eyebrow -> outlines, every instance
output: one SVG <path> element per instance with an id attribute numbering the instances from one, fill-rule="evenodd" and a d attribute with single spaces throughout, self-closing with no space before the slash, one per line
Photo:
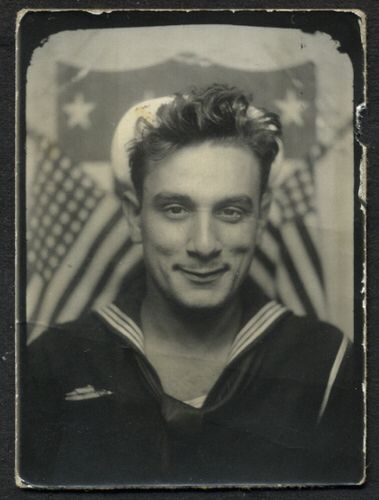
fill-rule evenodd
<path id="1" fill-rule="evenodd" d="M 157 194 L 153 198 L 153 203 L 157 206 L 161 206 L 168 203 L 179 203 L 191 207 L 195 207 L 195 203 L 192 198 L 187 195 L 183 195 L 178 193 L 166 192 L 162 192 Z M 243 205 L 246 210 L 253 211 L 254 203 L 251 197 L 242 193 L 241 195 L 236 195 L 218 200 L 215 206 L 216 210 L 220 208 L 228 205 L 232 205 L 236 204 Z"/>
<path id="2" fill-rule="evenodd" d="M 238 195 L 225 198 L 217 202 L 216 207 L 217 208 L 218 208 L 229 205 L 243 205 L 245 209 L 250 210 L 248 211 L 253 211 L 254 206 L 254 202 L 250 196 L 244 195 L 240 194 L 242 195 Z"/>
<path id="3" fill-rule="evenodd" d="M 179 203 L 184 204 L 191 207 L 195 205 L 192 199 L 188 196 L 175 193 L 166 192 L 162 192 L 157 194 L 153 197 L 153 203 L 158 206 L 169 203 Z"/>

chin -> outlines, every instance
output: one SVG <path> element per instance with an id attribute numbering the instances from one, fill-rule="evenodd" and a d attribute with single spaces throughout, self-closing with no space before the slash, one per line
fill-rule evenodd
<path id="1" fill-rule="evenodd" d="M 198 311 L 199 312 L 215 311 L 220 309 L 233 299 L 232 298 L 223 296 L 222 297 L 218 297 L 211 293 L 206 293 L 194 294 L 190 293 L 185 296 L 176 296 L 174 299 L 172 296 L 172 300 L 183 309 L 191 310 L 194 312 Z"/>

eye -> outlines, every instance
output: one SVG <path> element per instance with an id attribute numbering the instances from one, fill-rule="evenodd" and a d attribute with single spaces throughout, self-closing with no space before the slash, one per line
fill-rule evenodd
<path id="1" fill-rule="evenodd" d="M 165 206 L 163 210 L 166 215 L 170 218 L 175 219 L 182 219 L 186 217 L 189 213 L 188 209 L 180 205 L 176 204 L 172 204 L 172 205 Z"/>
<path id="2" fill-rule="evenodd" d="M 237 222 L 242 219 L 245 214 L 245 213 L 242 209 L 235 207 L 226 207 L 219 210 L 218 209 L 217 215 L 220 219 L 226 222 Z"/>

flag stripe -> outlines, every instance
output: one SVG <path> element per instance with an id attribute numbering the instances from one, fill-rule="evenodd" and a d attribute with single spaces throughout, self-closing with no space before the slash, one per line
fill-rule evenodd
<path id="1" fill-rule="evenodd" d="M 44 287 L 44 283 L 42 279 L 38 274 L 34 273 L 31 278 L 29 285 L 27 287 L 27 295 L 26 306 L 27 318 L 33 318 L 37 309 L 37 305 L 40 299 L 41 294 Z"/>
<path id="2" fill-rule="evenodd" d="M 294 287 L 292 279 L 284 265 L 280 265 L 278 268 L 277 277 L 277 297 L 280 302 L 287 305 L 290 305 L 290 309 L 297 314 L 302 315 L 306 314 L 303 303 L 300 300 Z"/>
<path id="3" fill-rule="evenodd" d="M 324 279 L 320 257 L 308 230 L 303 221 L 298 217 L 295 222 L 298 229 L 298 233 L 302 240 L 303 244 L 307 251 L 310 257 L 310 260 L 313 265 L 316 272 L 319 280 L 322 287 L 324 287 Z"/>
<path id="4" fill-rule="evenodd" d="M 265 292 L 268 297 L 276 297 L 275 283 L 272 276 L 268 274 L 264 266 L 262 266 L 259 260 L 254 260 L 250 270 L 250 274 L 252 278 L 261 288 Z"/>
<path id="5" fill-rule="evenodd" d="M 85 275 L 87 280 L 89 278 L 86 275 L 88 269 L 93 259 L 97 254 L 101 245 L 108 242 L 106 241 L 113 229 L 115 224 L 120 220 L 120 214 L 118 210 L 105 225 L 104 225 L 90 245 L 84 261 L 82 263 L 77 272 L 73 276 L 70 282 L 61 295 L 51 314 L 52 319 L 57 317 L 57 316 L 71 296 L 73 292 Z"/>
<path id="6" fill-rule="evenodd" d="M 259 261 L 262 266 L 271 277 L 272 278 L 276 277 L 275 276 L 275 271 L 276 267 L 274 262 L 270 259 L 268 255 L 263 252 L 258 246 L 255 251 L 255 254 L 254 259 Z"/>
<path id="7" fill-rule="evenodd" d="M 44 286 L 40 290 L 39 296 L 35 303 L 35 307 L 28 319 L 28 332 L 27 335 L 32 337 L 32 332 L 35 325 L 39 324 L 43 324 L 45 330 L 48 326 L 48 324 L 44 317 L 40 318 L 40 312 L 45 302 L 45 296 L 46 298 L 48 288 L 49 288 L 48 283 L 44 283 Z M 29 325 L 31 325 L 31 328 L 29 328 Z"/>
<path id="8" fill-rule="evenodd" d="M 123 233 L 125 229 L 124 219 L 120 219 L 110 228 L 110 232 L 97 248 L 96 251 L 81 269 L 82 277 L 77 274 L 74 278 L 76 283 L 71 282 L 67 290 L 72 286 L 72 292 L 67 294 L 66 300 L 58 310 L 59 304 L 54 312 L 53 321 L 58 322 L 64 321 L 80 315 L 84 311 L 88 296 L 96 286 L 101 276 L 104 267 L 108 262 L 112 260 L 119 250 L 124 244 L 124 238 Z"/>
<path id="9" fill-rule="evenodd" d="M 318 317 L 316 311 L 309 297 L 308 296 L 302 280 L 295 267 L 292 259 L 287 249 L 283 244 L 282 251 L 282 255 L 283 261 L 288 270 L 291 277 L 292 282 L 296 291 L 298 299 L 302 304 L 306 313 L 314 317 Z"/>
<path id="10" fill-rule="evenodd" d="M 277 242 L 280 249 L 281 258 L 291 277 L 291 280 L 296 293 L 299 300 L 302 304 L 306 313 L 311 315 L 317 317 L 316 311 L 309 297 L 308 296 L 302 280 L 300 276 L 297 271 L 292 258 L 284 242 L 281 234 L 279 230 L 272 225 L 268 224 L 268 229 L 273 237 Z"/>
<path id="11" fill-rule="evenodd" d="M 93 307 L 98 308 L 113 301 L 126 276 L 132 276 L 135 269 L 137 269 L 142 260 L 142 246 L 133 246 L 126 256 L 122 258 L 116 267 L 113 273 L 109 278 L 106 289 L 102 293 L 101 297 L 96 297 Z"/>
<path id="12" fill-rule="evenodd" d="M 318 316 L 322 318 L 324 313 L 323 290 L 322 284 L 319 280 L 306 249 L 302 244 L 301 238 L 298 232 L 297 227 L 293 224 L 289 223 L 283 228 L 282 235 L 284 244 L 288 253 L 292 255 L 296 255 L 296 259 L 293 263 L 297 270 L 297 275 L 302 278 L 302 282 L 306 291 L 306 296 L 312 304 Z"/>
<path id="13" fill-rule="evenodd" d="M 48 326 L 49 319 L 53 310 L 61 295 L 69 284 L 72 277 L 83 264 L 86 259 L 89 242 L 94 240 L 96 236 L 114 215 L 115 211 L 115 205 L 111 203 L 105 196 L 91 215 L 83 230 L 79 235 L 75 243 L 71 248 L 51 280 L 47 282 L 38 301 L 36 308 L 31 317 L 31 322 L 35 321 L 37 318 Z M 34 337 L 33 331 L 27 332 Z"/>
<path id="14" fill-rule="evenodd" d="M 271 221 L 266 224 L 265 231 L 263 235 L 261 243 L 259 246 L 261 250 L 274 264 L 276 269 L 278 264 L 279 254 L 279 248 L 278 243 L 271 233 L 270 227 L 274 227 Z"/>
<path id="15" fill-rule="evenodd" d="M 98 282 L 89 295 L 87 300 L 83 308 L 83 310 L 89 309 L 96 299 L 96 298 L 101 296 L 103 292 L 106 288 L 109 283 L 110 276 L 112 276 L 117 266 L 120 262 L 123 257 L 126 256 L 128 262 L 131 261 L 130 255 L 129 251 L 133 248 L 133 244 L 130 239 L 122 243 L 122 245 L 117 251 L 109 262 L 106 264 Z"/>

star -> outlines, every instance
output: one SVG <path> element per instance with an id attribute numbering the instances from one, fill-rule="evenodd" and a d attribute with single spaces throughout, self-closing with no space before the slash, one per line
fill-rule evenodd
<path id="1" fill-rule="evenodd" d="M 73 101 L 63 106 L 63 110 L 68 116 L 68 127 L 73 128 L 78 125 L 84 129 L 88 129 L 91 124 L 89 117 L 90 112 L 95 108 L 95 104 L 84 100 L 83 94 L 76 94 Z"/>
<path id="2" fill-rule="evenodd" d="M 281 113 L 281 117 L 283 124 L 287 125 L 293 123 L 300 126 L 304 124 L 302 114 L 303 112 L 308 106 L 306 102 L 297 98 L 296 93 L 292 90 L 287 90 L 285 98 L 280 100 L 276 100 L 275 103 L 279 109 Z"/>

